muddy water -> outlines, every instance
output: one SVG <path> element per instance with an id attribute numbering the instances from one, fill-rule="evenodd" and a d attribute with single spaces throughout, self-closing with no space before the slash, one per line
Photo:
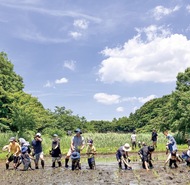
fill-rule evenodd
<path id="1" fill-rule="evenodd" d="M 140 163 L 138 155 L 131 153 L 131 165 L 134 170 L 118 170 L 118 165 L 114 155 L 102 155 L 104 156 L 96 155 L 96 170 L 89 170 L 87 163 L 86 155 L 81 157 L 82 170 L 73 171 L 69 168 L 70 169 L 65 169 L 64 167 L 52 169 L 51 166 L 51 158 L 46 157 L 45 169 L 33 170 L 26 171 L 16 170 L 5 170 L 5 166 L 3 162 L 0 163 L 0 174 L 1 172 L 0 183 L 2 185 L 6 185 L 10 184 L 23 185 L 29 184 L 34 185 L 34 184 L 43 185 L 110 185 L 114 184 L 133 185 L 158 185 L 171 184 L 190 185 L 190 175 L 189 168 L 183 163 L 179 164 L 179 168 L 175 169 L 163 168 L 164 161 L 167 156 L 163 153 L 154 153 L 153 159 L 154 169 L 147 172 L 141 168 L 141 163 Z M 19 167 L 22 169 L 22 166 Z M 62 161 L 64 162 L 64 158 Z"/>

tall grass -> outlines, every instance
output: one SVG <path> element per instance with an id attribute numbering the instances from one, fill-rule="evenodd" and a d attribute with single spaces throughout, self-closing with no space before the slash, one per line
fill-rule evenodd
<path id="1" fill-rule="evenodd" d="M 85 138 L 85 140 L 86 144 L 88 139 L 93 139 L 95 147 L 96 147 L 98 153 L 106 154 L 109 153 L 115 153 L 118 148 L 126 143 L 132 144 L 130 139 L 131 135 L 131 134 L 108 133 L 85 133 L 81 135 Z M 63 154 L 66 154 L 69 148 L 70 148 L 71 138 L 74 136 L 67 136 L 65 135 L 59 139 L 61 139 L 61 149 Z M 43 150 L 45 154 L 49 154 L 49 151 L 51 148 L 52 137 L 48 135 L 42 135 L 43 141 Z M 144 142 L 148 145 L 152 145 L 151 137 L 151 133 L 142 133 L 137 134 L 137 142 L 139 141 Z M 9 138 L 17 135 L 14 133 L 0 133 L 0 146 L 1 148 L 5 145 L 9 143 Z M 163 134 L 164 133 L 158 133 L 158 146 L 156 150 L 159 151 L 165 151 L 165 147 L 167 140 Z M 33 136 L 29 135 L 27 135 L 27 140 L 31 143 L 32 139 L 33 141 Z M 178 146 L 179 149 L 183 149 L 187 147 L 183 144 L 182 146 Z M 134 150 L 135 152 L 139 150 L 138 146 L 137 149 Z M 81 153 L 85 153 L 86 149 L 83 149 L 85 150 Z M 2 156 L 2 151 L 1 154 Z"/>

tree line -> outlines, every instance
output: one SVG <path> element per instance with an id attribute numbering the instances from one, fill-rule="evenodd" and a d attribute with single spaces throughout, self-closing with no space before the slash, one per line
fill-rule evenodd
<path id="1" fill-rule="evenodd" d="M 45 134 L 52 134 L 56 132 L 60 135 L 76 128 L 79 127 L 85 132 L 98 132 L 102 133 L 111 132 L 131 132 L 136 129 L 139 132 L 149 132 L 154 128 L 160 131 L 166 129 L 180 132 L 185 137 L 190 131 L 190 68 L 188 68 L 183 72 L 178 73 L 176 80 L 176 88 L 171 94 L 158 98 L 149 101 L 133 113 L 128 116 L 125 116 L 118 119 L 115 118 L 111 121 L 97 120 L 87 121 L 85 117 L 81 117 L 73 114 L 72 110 L 68 110 L 63 106 L 61 107 L 55 106 L 54 111 L 44 108 L 41 102 L 35 97 L 23 91 L 24 87 L 23 78 L 14 72 L 14 66 L 8 58 L 7 54 L 1 51 L 0 56 L 0 132 L 17 132 L 22 133 L 37 132 L 41 132 Z"/>

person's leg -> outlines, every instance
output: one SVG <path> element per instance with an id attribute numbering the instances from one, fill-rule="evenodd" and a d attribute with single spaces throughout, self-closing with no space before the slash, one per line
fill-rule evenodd
<path id="1" fill-rule="evenodd" d="M 19 160 L 19 156 L 14 156 L 13 159 L 14 167 L 16 170 Z"/>
<path id="2" fill-rule="evenodd" d="M 35 169 L 39 169 L 38 165 L 40 157 L 40 152 L 39 154 L 35 154 L 34 156 L 35 158 L 34 162 L 35 160 Z"/>
<path id="3" fill-rule="evenodd" d="M 71 155 L 71 150 L 70 148 L 65 158 L 65 168 L 66 168 L 70 167 L 68 165 L 69 159 Z"/>
<path id="4" fill-rule="evenodd" d="M 52 168 L 55 168 L 55 157 L 52 157 Z"/>
<path id="5" fill-rule="evenodd" d="M 62 165 L 61 161 L 61 157 L 57 157 L 58 166 L 61 167 Z"/>
<path id="6" fill-rule="evenodd" d="M 13 160 L 13 154 L 11 154 L 7 160 L 6 163 L 6 170 L 10 169 L 9 168 L 10 161 L 11 163 Z"/>
<path id="7" fill-rule="evenodd" d="M 44 169 L 45 164 L 44 159 L 43 152 L 41 152 L 40 155 L 40 157 L 42 169 Z"/>

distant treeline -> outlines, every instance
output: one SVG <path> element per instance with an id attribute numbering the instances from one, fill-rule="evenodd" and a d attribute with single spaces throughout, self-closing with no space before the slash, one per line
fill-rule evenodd
<path id="1" fill-rule="evenodd" d="M 85 132 L 97 132 L 101 133 L 112 132 L 131 132 L 135 130 L 139 132 L 150 132 L 154 127 L 159 131 L 166 129 L 180 132 L 185 137 L 190 131 L 190 68 L 188 68 L 182 73 L 178 73 L 176 83 L 176 89 L 172 93 L 161 98 L 156 98 L 146 103 L 134 113 L 132 113 L 128 116 L 117 119 L 115 118 L 111 121 L 87 121 L 85 117 L 80 117 L 77 115 L 73 115 L 72 110 L 68 110 L 63 106 L 61 107 L 55 106 L 54 112 L 44 108 L 37 98 L 23 91 L 24 85 L 22 77 L 15 73 L 13 64 L 9 61 L 6 53 L 2 52 L 0 54 L 0 132 L 17 132 L 21 133 L 32 132 L 41 132 L 45 134 L 52 134 L 56 132 L 60 135 L 62 135 L 68 131 L 73 130 L 79 127 Z"/>

